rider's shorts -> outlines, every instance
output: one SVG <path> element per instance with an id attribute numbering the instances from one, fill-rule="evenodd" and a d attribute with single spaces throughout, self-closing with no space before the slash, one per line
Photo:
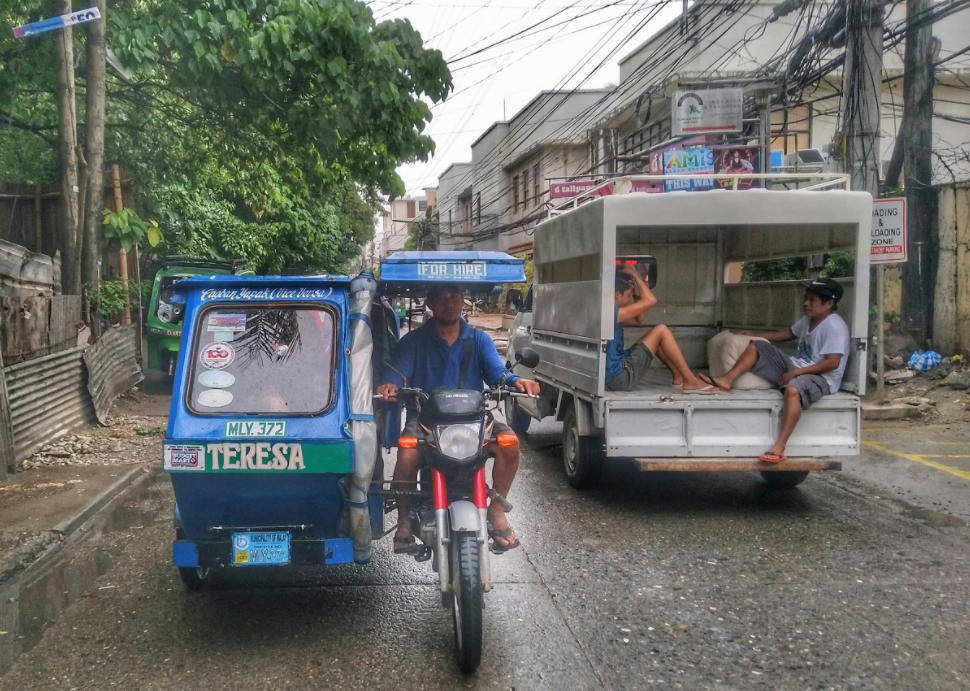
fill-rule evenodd
<path id="1" fill-rule="evenodd" d="M 418 426 L 418 416 L 416 411 L 408 410 L 405 424 L 401 432 L 401 436 L 418 436 L 419 427 Z M 495 420 L 489 411 L 488 414 L 493 423 L 491 435 L 491 441 L 495 442 L 498 434 L 504 431 L 511 431 L 510 427 L 504 423 Z"/>

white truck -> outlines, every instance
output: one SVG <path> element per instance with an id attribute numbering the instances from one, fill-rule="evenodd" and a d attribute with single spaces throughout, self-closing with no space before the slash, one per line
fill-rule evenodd
<path id="1" fill-rule="evenodd" d="M 524 434 L 532 419 L 552 417 L 563 422 L 563 464 L 569 483 L 580 489 L 593 483 L 606 458 L 635 459 L 644 471 L 759 471 L 771 486 L 792 487 L 804 480 L 810 470 L 841 470 L 841 457 L 860 453 L 860 396 L 865 392 L 869 281 L 869 252 L 872 200 L 869 194 L 836 189 L 823 182 L 824 190 L 771 190 L 765 189 L 613 194 L 583 203 L 545 220 L 534 228 L 534 283 L 511 329 L 507 359 L 514 364 L 516 350 L 530 344 L 542 357 L 533 375 L 543 386 L 539 400 L 512 399 L 505 412 L 512 427 Z M 773 466 L 756 460 L 776 440 L 783 397 L 778 390 L 741 390 L 704 396 L 686 394 L 672 386 L 672 377 L 657 358 L 634 391 L 618 392 L 605 390 L 606 345 L 614 333 L 614 276 L 618 262 L 649 262 L 655 269 L 650 279 L 659 302 L 647 315 L 647 327 L 624 327 L 627 348 L 651 326 L 662 323 L 670 327 L 694 372 L 708 371 L 707 341 L 723 329 L 778 330 L 792 326 L 801 316 L 805 281 L 728 282 L 738 263 L 841 252 L 855 252 L 854 273 L 836 277 L 846 290 L 838 310 L 851 332 L 851 350 L 840 391 L 822 398 L 804 413 L 787 446 L 788 461 Z"/>

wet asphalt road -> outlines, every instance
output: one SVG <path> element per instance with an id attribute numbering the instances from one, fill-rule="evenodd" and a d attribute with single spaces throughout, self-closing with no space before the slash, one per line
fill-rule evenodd
<path id="1" fill-rule="evenodd" d="M 390 554 L 385 541 L 371 567 L 344 566 L 322 571 L 232 574 L 202 593 L 186 593 L 170 561 L 172 495 L 166 477 L 159 473 L 148 494 L 130 504 L 100 547 L 118 556 L 96 587 L 68 610 L 0 682 L 0 691 L 31 689 L 690 689 L 970 689 L 970 588 L 967 581 L 970 531 L 957 517 L 911 507 L 847 473 L 810 477 L 798 490 L 780 493 L 768 491 L 757 475 L 641 474 L 616 469 L 599 490 L 579 494 L 566 485 L 559 467 L 558 425 L 536 426 L 524 451 L 511 517 L 525 548 L 493 560 L 497 588 L 486 596 L 484 661 L 478 673 L 465 678 L 452 662 L 450 613 L 441 609 L 430 567 Z"/>

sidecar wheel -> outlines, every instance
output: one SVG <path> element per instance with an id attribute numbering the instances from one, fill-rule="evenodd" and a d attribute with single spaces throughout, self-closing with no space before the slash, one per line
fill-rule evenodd
<path id="1" fill-rule="evenodd" d="M 466 673 L 475 671 L 479 666 L 481 661 L 483 634 L 483 591 L 481 582 L 479 545 L 476 534 L 472 532 L 452 533 L 452 582 L 454 590 L 452 601 L 455 641 L 455 650 L 460 669 Z"/>
<path id="2" fill-rule="evenodd" d="M 201 567 L 179 567 L 179 573 L 182 580 L 188 590 L 195 591 L 202 589 L 208 581 L 209 573 L 209 569 Z"/>

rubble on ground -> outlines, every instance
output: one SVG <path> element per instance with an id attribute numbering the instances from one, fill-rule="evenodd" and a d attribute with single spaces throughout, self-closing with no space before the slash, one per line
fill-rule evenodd
<path id="1" fill-rule="evenodd" d="M 83 434 L 72 434 L 55 440 L 22 462 L 19 467 L 24 470 L 41 467 L 103 465 L 127 465 L 145 462 L 146 457 L 161 456 L 161 439 L 164 435 L 166 418 L 162 417 L 130 415 L 122 415 L 110 418 L 106 427 L 86 427 Z"/>

